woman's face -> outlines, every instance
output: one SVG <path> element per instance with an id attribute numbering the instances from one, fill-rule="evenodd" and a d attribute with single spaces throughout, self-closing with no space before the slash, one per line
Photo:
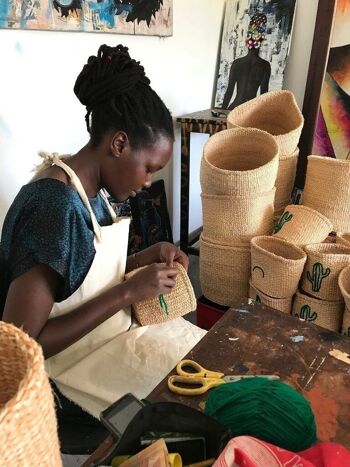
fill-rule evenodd
<path id="1" fill-rule="evenodd" d="M 152 182 L 152 175 L 164 167 L 168 162 L 172 155 L 173 147 L 173 143 L 168 137 L 160 136 L 154 145 L 150 147 L 133 150 L 128 143 L 118 156 L 114 156 L 113 159 L 102 175 L 103 179 L 103 187 L 114 197 L 117 202 L 122 202 L 131 196 L 135 196 L 144 187 L 150 187 Z"/>

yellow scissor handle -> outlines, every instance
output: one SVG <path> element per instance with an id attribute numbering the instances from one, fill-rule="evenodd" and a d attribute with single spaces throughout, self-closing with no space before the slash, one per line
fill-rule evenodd
<path id="1" fill-rule="evenodd" d="M 192 396 L 201 395 L 208 391 L 210 389 L 225 383 L 224 379 L 216 378 L 207 378 L 195 376 L 183 376 L 173 375 L 168 378 L 168 388 L 173 392 L 180 395 Z M 185 388 L 185 387 L 178 386 L 174 383 L 180 383 L 184 384 L 189 387 Z M 201 385 L 198 387 L 192 387 L 197 385 Z"/>
<path id="2" fill-rule="evenodd" d="M 182 360 L 177 364 L 176 369 L 178 375 L 183 376 L 191 377 L 212 378 L 222 378 L 225 374 L 218 372 L 210 371 L 206 369 L 196 362 L 192 360 Z M 189 372 L 184 369 L 184 367 L 189 367 L 196 371 L 193 372 Z"/>

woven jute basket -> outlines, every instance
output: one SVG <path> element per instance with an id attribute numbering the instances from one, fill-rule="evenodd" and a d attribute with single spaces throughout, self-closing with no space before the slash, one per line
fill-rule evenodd
<path id="1" fill-rule="evenodd" d="M 265 132 L 254 129 L 232 129 L 221 131 L 211 136 L 205 145 L 201 162 L 200 177 L 202 192 L 206 194 L 219 195 L 241 195 L 268 192 L 274 188 L 277 175 L 279 159 L 278 147 L 272 136 Z"/>
<path id="2" fill-rule="evenodd" d="M 313 156 L 309 156 L 304 190 L 302 197 L 302 203 L 318 211 L 326 216 L 332 223 L 336 232 L 350 232 L 350 218 L 349 214 L 350 210 L 350 160 L 343 160 L 329 157 Z"/>
<path id="3" fill-rule="evenodd" d="M 338 283 L 339 274 L 350 262 L 350 248 L 341 245 L 321 243 L 319 244 L 309 245 L 305 246 L 305 251 L 307 255 L 307 260 L 303 274 L 301 284 L 303 291 L 317 298 L 324 300 L 335 301 L 342 300 L 342 295 Z"/>
<path id="4" fill-rule="evenodd" d="M 323 243 L 335 244 L 336 242 L 336 235 L 333 233 L 331 233 L 324 241 Z M 349 246 L 350 248 L 350 243 L 346 246 Z"/>
<path id="5" fill-rule="evenodd" d="M 269 296 L 265 294 L 254 286 L 250 280 L 249 297 L 258 303 L 261 303 L 272 308 L 280 311 L 287 314 L 291 314 L 293 299 L 293 295 L 289 297 L 285 298 L 274 298 Z"/>
<path id="6" fill-rule="evenodd" d="M 257 128 L 266 131 L 275 137 L 281 155 L 287 155 L 293 153 L 298 145 L 304 121 L 302 114 L 297 104 L 293 93 L 287 90 L 273 91 L 261 95 L 238 106 L 229 113 L 227 120 L 228 128 L 241 127 L 248 127 Z"/>
<path id="7" fill-rule="evenodd" d="M 143 326 L 162 323 L 182 316 L 196 309 L 196 300 L 192 285 L 186 271 L 180 263 L 174 262 L 173 267 L 177 269 L 178 273 L 175 281 L 175 285 L 169 294 L 162 294 L 155 298 L 145 300 L 133 304 L 132 309 L 137 321 Z M 126 279 L 130 278 L 142 268 L 138 268 L 125 275 Z"/>
<path id="8" fill-rule="evenodd" d="M 350 337 L 350 309 L 346 307 L 345 308 L 343 316 L 342 329 L 342 331 L 341 329 L 342 334 L 347 336 Z"/>
<path id="9" fill-rule="evenodd" d="M 203 222 L 203 236 L 214 243 L 228 244 L 235 243 L 237 237 L 252 237 L 258 235 L 271 234 L 273 227 L 274 200 L 275 188 L 268 192 L 257 195 L 236 196 L 212 195 L 202 194 Z"/>
<path id="10" fill-rule="evenodd" d="M 297 290 L 306 260 L 306 253 L 299 247 L 280 238 L 269 236 L 260 236 L 252 239 L 251 244 L 251 274 L 253 286 L 270 297 L 279 298 L 284 298 L 291 297 Z"/>
<path id="11" fill-rule="evenodd" d="M 274 207 L 276 213 L 280 213 L 287 205 L 291 204 L 291 195 L 293 190 L 296 172 L 298 158 L 299 152 L 299 148 L 295 152 L 290 155 L 284 156 L 280 156 L 278 172 L 276 182 L 276 191 Z"/>
<path id="12" fill-rule="evenodd" d="M 336 243 L 338 244 L 342 244 L 342 245 L 350 247 L 350 233 L 344 233 L 338 232 L 336 235 Z"/>
<path id="13" fill-rule="evenodd" d="M 308 244 L 319 243 L 326 239 L 333 227 L 330 221 L 322 214 L 308 207 L 301 205 L 288 205 L 276 225 L 273 234 L 290 242 L 300 246 L 304 246 Z"/>
<path id="14" fill-rule="evenodd" d="M 350 264 L 347 266 L 340 272 L 338 280 L 339 287 L 347 308 L 350 310 Z"/>
<path id="15" fill-rule="evenodd" d="M 301 319 L 312 322 L 320 326 L 333 331 L 338 332 L 340 331 L 342 323 L 344 308 L 344 301 L 327 301 L 318 299 L 302 293 L 298 291 L 295 296 L 292 314 Z"/>
<path id="16" fill-rule="evenodd" d="M 0 322 L 0 461 L 0 466 L 57 467 L 62 466 L 57 431 L 57 426 L 53 396 L 47 375 L 44 368 L 44 361 L 41 347 L 25 333 L 11 324 Z"/>
<path id="17" fill-rule="evenodd" d="M 238 244 L 229 246 L 214 244 L 206 239 L 202 235 L 200 241 L 200 281 L 203 294 L 210 300 L 221 305 L 230 306 L 237 305 L 237 303 L 243 299 L 247 299 L 249 290 L 250 262 L 250 244 Z"/>

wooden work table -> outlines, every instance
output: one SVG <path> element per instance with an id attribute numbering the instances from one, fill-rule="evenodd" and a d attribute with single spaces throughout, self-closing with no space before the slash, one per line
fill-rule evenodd
<path id="1" fill-rule="evenodd" d="M 327 330 L 296 318 L 271 309 L 263 305 L 253 304 L 229 309 L 217 323 L 186 357 L 195 360 L 206 368 L 229 374 L 277 374 L 285 382 L 304 394 L 311 403 L 317 421 L 318 437 L 320 441 L 335 441 L 350 449 L 350 365 L 328 354 L 333 348 L 350 354 L 350 338 Z M 197 408 L 203 408 L 206 395 L 198 396 L 182 396 L 172 393 L 167 386 L 167 377 L 152 392 L 147 399 L 153 401 L 176 401 Z"/>
<path id="2" fill-rule="evenodd" d="M 281 380 L 289 384 L 306 396 L 311 403 L 316 418 L 319 441 L 335 441 L 350 449 L 350 364 L 339 360 L 328 353 L 334 349 L 350 354 L 350 338 L 327 330 L 265 306 L 256 304 L 243 304 L 238 307 L 229 309 L 208 333 L 185 357 L 196 361 L 206 368 L 228 374 L 278 374 Z M 172 393 L 167 386 L 168 375 L 152 392 L 146 399 L 153 401 L 171 401 L 180 402 L 198 409 L 203 409 L 207 394 L 200 396 L 182 396 Z M 95 465 L 90 461 L 100 457 L 101 453 L 110 451 L 115 442 L 112 437 L 109 437 L 82 467 L 88 467 Z M 175 374 L 174 370 L 169 374 Z"/>

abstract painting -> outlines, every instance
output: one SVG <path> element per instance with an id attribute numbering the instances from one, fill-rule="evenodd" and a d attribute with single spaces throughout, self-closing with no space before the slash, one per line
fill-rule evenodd
<path id="1" fill-rule="evenodd" d="M 55 30 L 62 31 L 105 32 L 118 33 L 168 36 L 172 35 L 172 0 L 0 0 L 0 28 L 21 29 Z"/>
<path id="2" fill-rule="evenodd" d="M 320 105 L 313 142 L 312 154 L 331 156 L 341 159 L 350 159 L 350 26 L 350 0 L 338 0 L 337 4 L 327 67 L 320 97 Z"/>
<path id="3" fill-rule="evenodd" d="M 284 73 L 290 42 L 296 0 L 227 0 L 225 15 L 215 99 L 215 107 L 227 109 L 231 109 L 267 91 L 282 89 Z"/>

